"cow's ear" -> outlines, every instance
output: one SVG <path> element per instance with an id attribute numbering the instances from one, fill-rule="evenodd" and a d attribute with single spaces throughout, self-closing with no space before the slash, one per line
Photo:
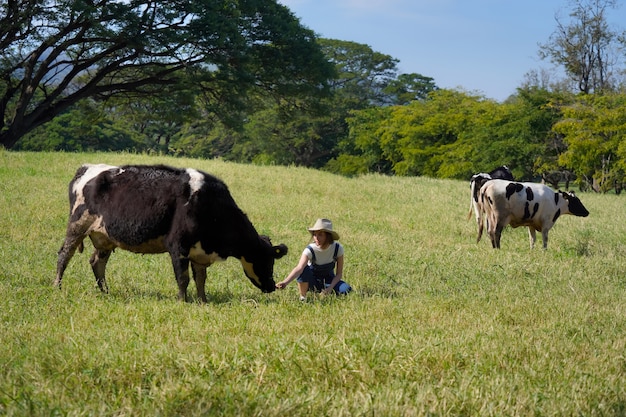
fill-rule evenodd
<path id="1" fill-rule="evenodd" d="M 273 248 L 274 258 L 277 259 L 281 258 L 286 255 L 288 251 L 288 247 L 284 244 L 279 244 L 281 245 L 273 246 Z"/>

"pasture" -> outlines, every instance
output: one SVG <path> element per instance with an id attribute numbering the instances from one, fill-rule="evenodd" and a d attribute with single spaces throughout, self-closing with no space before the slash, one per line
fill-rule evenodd
<path id="1" fill-rule="evenodd" d="M 476 244 L 476 222 L 468 220 L 469 182 L 370 175 L 352 179 L 295 167 L 263 167 L 211 161 L 128 154 L 0 153 L 0 415 L 196 416 L 217 415 L 276 416 L 446 416 L 559 415 L 620 416 L 626 414 L 626 196 L 578 194 L 591 214 L 586 218 L 562 216 L 551 231 L 548 250 L 530 250 L 526 228 L 504 229 L 501 251 L 492 250 L 488 237 Z M 161 163 L 204 170 L 224 179 L 237 203 L 260 232 L 289 247 L 290 253 L 275 263 L 275 278 L 280 281 L 293 268 L 309 238 L 306 229 L 319 217 L 331 218 L 346 248 L 345 278 L 356 290 L 345 298 L 328 297 L 299 302 L 295 282 L 282 291 L 264 295 L 247 280 L 235 258 L 208 268 L 207 305 L 197 304 L 193 281 L 188 292 L 194 303 L 180 303 L 168 255 L 137 255 L 118 250 L 112 255 L 107 272 L 110 295 L 99 293 L 88 262 L 92 247 L 87 239 L 84 253 L 75 255 L 65 273 L 62 291 L 52 287 L 58 251 L 64 237 L 68 213 L 67 185 L 79 165 L 83 163 Z"/>

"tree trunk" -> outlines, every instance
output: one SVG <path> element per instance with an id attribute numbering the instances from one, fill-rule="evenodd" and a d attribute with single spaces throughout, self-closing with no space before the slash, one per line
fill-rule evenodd
<path id="1" fill-rule="evenodd" d="M 22 135 L 19 135 L 14 132 L 12 128 L 8 130 L 0 133 L 0 145 L 6 149 L 7 150 L 8 150 L 12 149 Z"/>

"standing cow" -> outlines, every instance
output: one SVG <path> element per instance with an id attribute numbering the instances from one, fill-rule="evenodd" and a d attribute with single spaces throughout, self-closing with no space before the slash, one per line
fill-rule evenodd
<path id="1" fill-rule="evenodd" d="M 487 173 L 479 173 L 472 176 L 470 180 L 471 199 L 469 212 L 467 218 L 469 220 L 473 210 L 475 215 L 477 225 L 480 225 L 481 214 L 478 205 L 479 192 L 482 186 L 488 181 L 494 179 L 503 179 L 513 181 L 514 177 L 507 166 L 503 165 Z"/>
<path id="2" fill-rule="evenodd" d="M 89 236 L 95 248 L 90 261 L 99 288 L 104 292 L 108 292 L 105 276 L 106 265 L 112 251 L 118 247 L 132 252 L 146 254 L 168 252 L 171 258 L 181 300 L 187 300 L 190 263 L 196 285 L 197 295 L 202 302 L 206 302 L 205 288 L 206 268 L 215 262 L 234 257 L 240 260 L 245 274 L 253 284 L 264 292 L 274 292 L 273 268 L 274 261 L 288 253 L 285 245 L 272 246 L 268 237 L 259 235 L 245 214 L 238 208 L 227 187 L 222 181 L 206 173 L 192 169 L 180 169 L 161 165 L 157 166 L 130 165 L 118 167 L 100 164 L 80 166 L 69 185 L 70 214 L 65 240 L 59 252 L 55 285 L 60 287 L 64 271 L 76 250 L 82 251 L 84 238 Z"/>
<path id="3" fill-rule="evenodd" d="M 587 217 L 589 212 L 575 194 L 559 191 L 555 192 L 546 185 L 534 183 L 522 183 L 503 180 L 491 180 L 484 184 L 479 193 L 479 210 L 484 212 L 487 222 L 487 232 L 490 237 L 493 248 L 500 248 L 500 241 L 502 230 L 509 224 L 514 228 L 521 226 L 527 226 L 529 230 L 530 245 L 531 249 L 535 246 L 536 231 L 542 232 L 543 248 L 547 249 L 549 231 L 561 214 L 571 214 L 576 216 Z M 481 215 L 477 242 L 481 239 L 483 228 L 483 218 Z"/>

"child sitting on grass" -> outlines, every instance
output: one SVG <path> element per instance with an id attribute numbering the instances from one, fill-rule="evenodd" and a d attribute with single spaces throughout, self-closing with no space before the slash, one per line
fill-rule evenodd
<path id="1" fill-rule="evenodd" d="M 342 280 L 344 261 L 344 247 L 338 242 L 339 234 L 333 230 L 332 222 L 327 219 L 318 219 L 312 228 L 308 229 L 312 236 L 313 242 L 304 249 L 298 263 L 284 280 L 276 284 L 276 288 L 283 289 L 292 281 L 297 278 L 300 300 L 305 301 L 308 290 L 325 294 L 333 293 L 338 294 L 346 294 L 352 290 L 351 286 Z"/>

